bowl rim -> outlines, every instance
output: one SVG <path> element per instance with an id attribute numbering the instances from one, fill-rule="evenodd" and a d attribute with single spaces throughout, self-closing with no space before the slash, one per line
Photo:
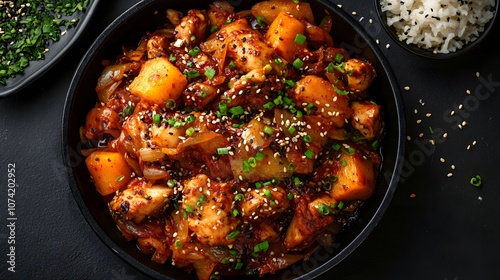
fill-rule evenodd
<path id="1" fill-rule="evenodd" d="M 315 0 L 320 4 L 327 8 L 351 26 L 356 33 L 364 40 L 382 66 L 386 75 L 389 86 L 392 92 L 392 101 L 395 109 L 394 116 L 396 117 L 398 130 L 395 134 L 395 154 L 394 165 L 387 183 L 387 189 L 374 213 L 357 235 L 343 249 L 319 266 L 293 279 L 313 279 L 331 269 L 353 252 L 368 236 L 381 220 L 392 199 L 398 185 L 403 166 L 405 150 L 406 123 L 402 98 L 397 80 L 390 64 L 374 40 L 353 17 L 329 0 Z M 157 279 L 172 279 L 146 265 L 128 253 L 108 235 L 95 219 L 88 208 L 80 191 L 71 166 L 71 157 L 68 151 L 69 136 L 68 132 L 69 128 L 68 123 L 77 86 L 85 67 L 91 60 L 95 52 L 106 39 L 111 34 L 138 11 L 161 0 L 144 0 L 133 5 L 113 20 L 95 40 L 81 59 L 68 89 L 63 109 L 62 128 L 62 140 L 61 145 L 64 164 L 67 168 L 66 173 L 70 188 L 79 208 L 87 222 L 98 237 L 118 256 L 143 273 Z"/>
<path id="2" fill-rule="evenodd" d="M 440 60 L 457 58 L 471 52 L 479 47 L 483 41 L 485 41 L 493 28 L 497 19 L 497 15 L 500 10 L 500 0 L 494 0 L 495 6 L 491 8 L 494 13 L 493 18 L 485 24 L 484 29 L 475 40 L 464 45 L 461 49 L 457 49 L 456 51 L 447 53 L 434 53 L 433 50 L 421 48 L 413 44 L 407 44 L 406 42 L 399 40 L 394 27 L 388 25 L 386 20 L 387 18 L 386 13 L 382 11 L 381 4 L 380 5 L 381 0 L 375 0 L 376 12 L 380 24 L 392 40 L 403 49 L 411 53 L 426 59 L 436 59 Z"/>

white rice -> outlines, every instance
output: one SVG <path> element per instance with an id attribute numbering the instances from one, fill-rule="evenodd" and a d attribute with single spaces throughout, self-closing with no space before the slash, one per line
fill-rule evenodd
<path id="1" fill-rule="evenodd" d="M 414 44 L 422 48 L 432 50 L 436 53 L 445 53 L 454 52 L 462 47 L 467 43 L 475 41 L 484 30 L 484 25 L 493 18 L 494 12 L 495 0 L 471 0 L 467 1 L 459 0 L 380 0 L 382 12 L 386 12 L 387 24 L 396 28 L 399 39 L 408 44 Z"/>

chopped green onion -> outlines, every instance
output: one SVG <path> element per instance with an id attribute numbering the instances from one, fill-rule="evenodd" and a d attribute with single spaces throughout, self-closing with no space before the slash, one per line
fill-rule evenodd
<path id="1" fill-rule="evenodd" d="M 229 63 L 229 67 L 232 69 L 236 69 L 237 67 L 234 61 L 232 61 Z"/>
<path id="2" fill-rule="evenodd" d="M 239 193 L 235 195 L 234 198 L 235 201 L 241 201 L 245 200 L 245 198 L 244 194 Z"/>
<path id="3" fill-rule="evenodd" d="M 182 246 L 182 242 L 180 240 L 176 240 L 174 243 L 174 248 L 176 249 L 180 249 Z"/>
<path id="4" fill-rule="evenodd" d="M 330 209 L 324 204 L 320 204 L 318 207 L 318 212 L 324 215 L 326 215 L 330 214 Z"/>
<path id="5" fill-rule="evenodd" d="M 476 187 L 480 187 L 482 184 L 482 177 L 480 175 L 477 175 L 473 176 L 470 180 L 470 184 Z"/>
<path id="6" fill-rule="evenodd" d="M 169 99 L 165 102 L 165 106 L 169 109 L 172 109 L 176 107 L 176 103 L 174 99 Z"/>
<path id="7" fill-rule="evenodd" d="M 205 76 L 209 79 L 211 79 L 215 76 L 216 72 L 213 68 L 207 68 L 205 72 Z"/>
<path id="8" fill-rule="evenodd" d="M 186 119 L 185 119 L 188 124 L 193 123 L 195 120 L 195 116 L 191 114 L 187 116 Z"/>
<path id="9" fill-rule="evenodd" d="M 194 57 L 195 56 L 201 51 L 199 47 L 197 46 L 196 46 L 188 52 L 189 54 L 189 55 Z"/>
<path id="10" fill-rule="evenodd" d="M 298 59 L 294 60 L 293 64 L 294 68 L 299 69 L 304 65 L 304 63 L 300 58 L 296 58 Z"/>
<path id="11" fill-rule="evenodd" d="M 264 189 L 264 193 L 267 198 L 271 198 L 272 196 L 271 191 L 268 189 Z"/>
<path id="12" fill-rule="evenodd" d="M 269 248 L 269 244 L 267 240 L 264 241 L 254 246 L 254 248 L 253 252 L 256 253 L 261 252 L 259 251 L 266 252 Z"/>
<path id="13" fill-rule="evenodd" d="M 170 180 L 167 181 L 167 186 L 173 188 L 176 184 L 175 180 L 170 179 Z"/>
<path id="14" fill-rule="evenodd" d="M 379 148 L 380 144 L 378 140 L 374 140 L 371 144 L 372 149 L 373 149 L 375 150 Z"/>
<path id="15" fill-rule="evenodd" d="M 239 211 L 237 209 L 233 209 L 232 213 L 234 217 L 237 217 L 239 215 Z"/>
<path id="16" fill-rule="evenodd" d="M 338 209 L 342 210 L 344 206 L 344 202 L 342 201 L 340 201 L 337 206 Z"/>
<path id="17" fill-rule="evenodd" d="M 212 27 L 211 25 L 210 32 L 211 33 L 213 33 L 219 30 L 219 27 L 215 25 L 213 25 Z"/>
<path id="18" fill-rule="evenodd" d="M 190 41 L 195 41 L 196 40 L 196 36 L 194 35 L 193 34 L 190 38 Z"/>
<path id="19" fill-rule="evenodd" d="M 198 200 L 196 204 L 199 208 L 206 199 L 207 198 L 205 194 L 203 194 Z"/>
<path id="20" fill-rule="evenodd" d="M 200 97 L 202 98 L 206 98 L 207 97 L 207 93 L 203 91 L 203 92 L 200 93 Z"/>
<path id="21" fill-rule="evenodd" d="M 220 104 L 219 102 L 218 108 L 219 106 L 219 110 L 222 115 L 226 115 L 227 113 L 227 104 L 225 102 L 221 102 Z"/>
<path id="22" fill-rule="evenodd" d="M 254 157 L 250 157 L 248 160 L 248 162 L 250 166 L 255 168 L 257 165 L 256 159 Z"/>
<path id="23" fill-rule="evenodd" d="M 263 131 L 264 133 L 268 135 L 272 135 L 274 132 L 274 128 L 268 126 L 264 126 Z"/>
<path id="24" fill-rule="evenodd" d="M 272 110 L 275 105 L 273 102 L 268 102 L 263 105 L 263 106 L 265 109 Z"/>
<path id="25" fill-rule="evenodd" d="M 314 152 L 313 152 L 310 150 L 306 150 L 304 153 L 304 156 L 305 154 L 306 158 L 311 159 L 314 157 Z"/>
<path id="26" fill-rule="evenodd" d="M 307 143 L 311 142 L 312 140 L 311 136 L 309 135 L 304 135 L 303 137 L 303 141 Z"/>
<path id="27" fill-rule="evenodd" d="M 229 111 L 232 115 L 231 118 L 234 118 L 239 116 L 243 114 L 244 112 L 244 110 L 242 106 L 235 106 L 237 107 L 233 107 L 229 109 Z"/>
<path id="28" fill-rule="evenodd" d="M 306 40 L 306 36 L 302 34 L 298 33 L 295 38 L 294 41 L 297 44 L 302 45 L 305 41 Z"/>
<path id="29" fill-rule="evenodd" d="M 255 185 L 256 188 L 258 189 L 262 188 L 262 183 L 260 182 L 256 182 Z"/>
<path id="30" fill-rule="evenodd" d="M 339 151 L 341 147 L 342 146 L 338 143 L 333 143 L 332 145 L 332 149 L 336 151 Z"/>
<path id="31" fill-rule="evenodd" d="M 187 78 L 195 78 L 199 76 L 200 74 L 199 72 L 193 69 L 191 70 L 189 70 L 186 74 Z"/>
<path id="32" fill-rule="evenodd" d="M 193 206 L 189 205 L 187 205 L 185 210 L 187 211 L 185 212 L 192 213 L 194 209 L 193 210 Z"/>
<path id="33" fill-rule="evenodd" d="M 261 15 L 262 16 L 257 16 L 256 19 L 257 24 L 264 27 L 265 26 L 267 26 L 267 22 L 265 21 L 265 17 Z"/>
<path id="34" fill-rule="evenodd" d="M 161 118 L 162 118 L 161 114 L 155 114 L 153 117 L 153 123 L 157 124 L 161 122 Z"/>
<path id="35" fill-rule="evenodd" d="M 291 134 L 293 134 L 296 130 L 297 129 L 293 126 L 291 126 L 288 128 L 288 132 Z"/>
<path id="36" fill-rule="evenodd" d="M 290 80 L 285 80 L 285 83 L 290 87 L 294 87 L 296 83 L 294 82 L 296 81 Z"/>
<path id="37" fill-rule="evenodd" d="M 169 61 L 174 62 L 175 62 L 177 58 L 176 58 L 175 54 L 171 53 L 169 56 Z"/>
<path id="38" fill-rule="evenodd" d="M 344 57 L 342 54 L 338 53 L 337 53 L 334 58 L 334 59 L 337 63 L 341 63 Z"/>
<path id="39" fill-rule="evenodd" d="M 115 181 L 116 182 L 120 182 L 126 177 L 123 175 L 121 175 L 117 177 Z"/>
<path id="40" fill-rule="evenodd" d="M 238 261 L 235 266 L 235 270 L 239 270 L 243 267 L 243 263 L 242 262 L 238 260 Z"/>
<path id="41" fill-rule="evenodd" d="M 345 90 L 341 90 L 334 85 L 332 84 L 333 87 L 336 93 L 340 95 L 348 95 L 349 93 L 349 92 Z"/>
<path id="42" fill-rule="evenodd" d="M 287 196 L 288 199 L 291 200 L 293 199 L 294 195 L 292 193 L 288 193 Z"/>
<path id="43" fill-rule="evenodd" d="M 347 166 L 347 161 L 344 159 L 343 159 L 339 162 L 342 164 L 340 165 L 344 167 Z"/>
<path id="44" fill-rule="evenodd" d="M 122 112 L 122 116 L 126 117 L 131 115 L 133 112 L 135 108 L 133 108 L 135 107 L 130 105 L 126 107 L 125 107 Z"/>
<path id="45" fill-rule="evenodd" d="M 217 148 L 217 154 L 221 155 L 225 155 L 229 154 L 229 149 L 226 147 L 220 147 L 222 148 Z"/>
<path id="46" fill-rule="evenodd" d="M 250 167 L 251 167 L 248 161 L 246 160 L 244 160 L 243 163 L 243 171 L 247 173 L 251 172 L 250 171 Z"/>
<path id="47" fill-rule="evenodd" d="M 260 161 L 264 159 L 264 154 L 260 152 L 257 152 L 255 156 L 256 160 Z"/>
<path id="48" fill-rule="evenodd" d="M 186 135 L 188 136 L 192 136 L 195 132 L 195 129 L 193 127 L 189 127 L 186 131 Z"/>
<path id="49" fill-rule="evenodd" d="M 239 235 L 240 233 L 240 231 L 236 230 L 230 233 L 225 237 L 228 239 L 233 239 Z"/>
<path id="50" fill-rule="evenodd" d="M 277 65 L 281 66 L 283 64 L 283 60 L 279 57 L 277 57 L 274 61 Z"/>

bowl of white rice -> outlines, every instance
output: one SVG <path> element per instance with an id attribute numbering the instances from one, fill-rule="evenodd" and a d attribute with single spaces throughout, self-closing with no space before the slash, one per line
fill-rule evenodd
<path id="1" fill-rule="evenodd" d="M 378 13 L 382 24 L 393 39 L 404 48 L 418 55 L 430 58 L 447 58 L 459 56 L 473 49 L 482 42 L 492 28 L 498 9 L 498 0 L 376 0 Z"/>

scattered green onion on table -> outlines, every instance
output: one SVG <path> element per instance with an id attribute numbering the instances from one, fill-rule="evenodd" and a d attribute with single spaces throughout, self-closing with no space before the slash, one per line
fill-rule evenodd
<path id="1" fill-rule="evenodd" d="M 8 79 L 24 72 L 24 69 L 29 66 L 31 61 L 35 61 L 44 60 L 46 52 L 50 51 L 48 47 L 50 43 L 59 41 L 68 29 L 75 27 L 78 23 L 78 18 L 74 16 L 77 11 L 83 11 L 88 6 L 89 0 L 17 0 L 15 1 L 0 1 L 0 85 L 6 85 Z"/>

